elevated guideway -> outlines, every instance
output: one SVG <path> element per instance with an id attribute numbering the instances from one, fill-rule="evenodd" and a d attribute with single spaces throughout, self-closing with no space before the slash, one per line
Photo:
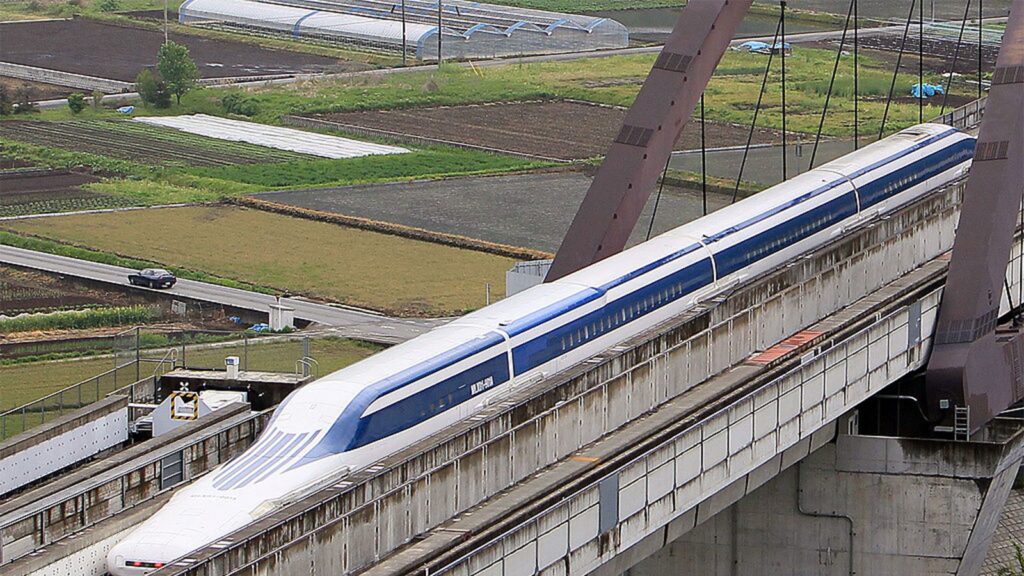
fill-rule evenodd
<path id="1" fill-rule="evenodd" d="M 345 479 L 175 563 L 154 574 L 408 574 L 532 574 L 557 565 L 556 573 L 587 574 L 660 531 L 698 524 L 833 437 L 837 419 L 886 386 L 921 367 L 930 339 L 962 196 L 963 181 L 936 192 L 882 220 L 846 232 L 821 249 L 718 295 L 700 307 L 569 371 L 520 388 L 473 419 Z M 1011 295 L 1018 291 L 1020 257 L 1015 247 L 1007 276 Z M 1011 307 L 1004 294 L 1003 311 Z"/>

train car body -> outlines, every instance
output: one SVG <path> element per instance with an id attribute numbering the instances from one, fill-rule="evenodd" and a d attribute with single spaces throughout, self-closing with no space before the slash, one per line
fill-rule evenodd
<path id="1" fill-rule="evenodd" d="M 924 124 L 904 131 L 549 284 L 540 285 L 475 312 L 300 388 L 285 399 L 256 443 L 243 454 L 180 490 L 166 505 L 110 551 L 107 568 L 116 576 L 144 574 L 203 545 L 212 543 L 273 510 L 472 415 L 518 386 L 566 369 L 679 314 L 748 277 L 760 275 L 805 252 L 817 248 L 850 227 L 870 221 L 962 176 L 970 165 L 975 139 L 943 125 Z"/>

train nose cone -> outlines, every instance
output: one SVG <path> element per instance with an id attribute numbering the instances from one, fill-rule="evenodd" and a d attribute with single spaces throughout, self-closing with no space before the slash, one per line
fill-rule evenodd
<path id="1" fill-rule="evenodd" d="M 106 562 L 108 571 L 114 576 L 137 576 L 147 574 L 192 551 L 197 547 L 194 543 L 181 539 L 180 535 L 150 533 L 142 535 L 129 534 L 124 540 L 113 547 L 108 554 Z"/>

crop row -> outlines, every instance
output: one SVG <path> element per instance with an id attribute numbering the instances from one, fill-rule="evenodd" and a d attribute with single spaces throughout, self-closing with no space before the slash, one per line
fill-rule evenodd
<path id="1" fill-rule="evenodd" d="M 29 121 L 25 122 L 6 122 L 0 125 L 0 136 L 35 144 L 62 148 L 140 162 L 170 165 L 219 166 L 283 161 L 302 156 L 248 144 L 222 141 L 154 127 L 135 128 L 129 121 L 96 121 L 50 122 Z M 160 137 L 154 136 L 154 128 L 163 132 Z"/>
<path id="2" fill-rule="evenodd" d="M 130 306 L 57 312 L 37 315 L 26 315 L 0 320 L 0 332 L 20 332 L 40 330 L 69 329 L 84 329 L 147 323 L 159 319 L 161 312 L 160 307 L 142 306 Z"/>
<path id="3" fill-rule="evenodd" d="M 54 213 L 116 208 L 134 205 L 132 201 L 128 199 L 114 196 L 100 195 L 90 195 L 81 197 L 57 198 L 12 204 L 6 204 L 0 203 L 0 217 L 7 217 Z"/>

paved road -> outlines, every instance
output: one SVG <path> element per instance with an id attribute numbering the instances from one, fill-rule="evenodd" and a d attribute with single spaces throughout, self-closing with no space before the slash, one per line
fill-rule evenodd
<path id="1" fill-rule="evenodd" d="M 440 322 L 436 320 L 400 319 L 296 299 L 281 299 L 283 303 L 295 308 L 296 318 L 335 327 L 338 334 L 348 337 L 388 344 L 399 343 L 419 335 Z M 127 275 L 131 270 L 124 268 L 0 245 L 0 262 L 45 271 L 123 286 L 127 285 Z M 268 312 L 268 306 L 276 302 L 276 298 L 272 296 L 190 280 L 180 280 L 173 288 L 158 292 L 196 300 L 221 304 L 262 312 Z M 150 290 L 136 286 L 135 290 Z"/>

